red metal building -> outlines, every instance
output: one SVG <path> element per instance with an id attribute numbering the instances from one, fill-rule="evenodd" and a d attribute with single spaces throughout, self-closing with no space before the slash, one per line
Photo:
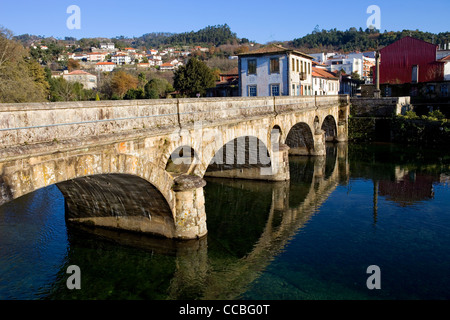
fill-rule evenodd
<path id="1" fill-rule="evenodd" d="M 380 84 L 398 84 L 419 82 L 444 81 L 444 63 L 436 61 L 437 45 L 432 44 L 421 40 L 410 37 L 405 37 L 380 50 Z M 374 75 L 377 75 L 374 69 Z"/>

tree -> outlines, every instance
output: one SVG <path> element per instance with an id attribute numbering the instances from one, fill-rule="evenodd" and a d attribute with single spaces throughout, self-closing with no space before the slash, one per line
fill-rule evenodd
<path id="1" fill-rule="evenodd" d="M 124 95 L 131 89 L 135 89 L 137 88 L 139 83 L 137 78 L 121 70 L 113 74 L 111 81 L 111 86 L 113 96 L 114 94 L 119 98 L 123 98 Z"/>
<path id="2" fill-rule="evenodd" d="M 44 69 L 34 60 L 27 57 L 26 52 L 22 45 L 12 39 L 12 32 L 6 29 L 0 27 L 0 102 L 5 103 L 35 102 L 46 101 L 47 98 L 49 85 L 47 81 Z"/>
<path id="3" fill-rule="evenodd" d="M 187 64 L 178 68 L 174 75 L 174 88 L 180 92 L 184 96 L 194 97 L 198 94 L 205 96 L 207 89 L 215 86 L 215 78 L 213 73 L 211 69 L 203 62 L 195 58 L 191 58 Z"/>
<path id="4" fill-rule="evenodd" d="M 355 72 L 352 72 L 351 77 L 353 80 L 361 80 L 359 73 L 357 71 L 353 71 Z"/>
<path id="5" fill-rule="evenodd" d="M 56 102 L 59 101 L 82 101 L 89 100 L 94 97 L 93 91 L 84 89 L 82 84 L 77 82 L 70 82 L 61 77 L 56 78 L 50 78 L 50 101 Z"/>
<path id="6" fill-rule="evenodd" d="M 145 97 L 148 99 L 155 99 L 164 98 L 168 95 L 167 94 L 174 91 L 174 89 L 170 83 L 165 79 L 162 79 L 157 78 L 150 80 L 145 86 Z"/>
<path id="7" fill-rule="evenodd" d="M 67 63 L 68 71 L 71 72 L 74 70 L 77 70 L 81 68 L 79 61 L 73 59 L 69 59 Z"/>

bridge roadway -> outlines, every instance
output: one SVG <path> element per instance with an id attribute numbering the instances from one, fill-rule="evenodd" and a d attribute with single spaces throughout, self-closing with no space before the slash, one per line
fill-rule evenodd
<path id="1" fill-rule="evenodd" d="M 280 181 L 289 181 L 289 155 L 325 156 L 325 141 L 347 141 L 349 96 L 318 96 L 310 97 L 203 98 L 199 99 L 184 99 L 11 104 L 0 104 L 0 205 L 43 187 L 56 184 L 66 199 L 67 221 L 153 234 L 174 239 L 195 239 L 206 235 L 207 231 L 203 189 L 205 176 Z"/>

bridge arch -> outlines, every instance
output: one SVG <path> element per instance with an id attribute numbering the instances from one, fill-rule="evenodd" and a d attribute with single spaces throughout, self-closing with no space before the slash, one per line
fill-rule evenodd
<path id="1" fill-rule="evenodd" d="M 338 133 L 337 130 L 337 125 L 335 119 L 333 115 L 329 115 L 324 118 L 321 128 L 325 133 L 325 141 L 336 141 Z"/>
<path id="2" fill-rule="evenodd" d="M 271 161 L 270 152 L 265 143 L 255 136 L 240 136 L 229 141 L 216 151 L 209 162 L 204 173 L 205 176 L 250 179 L 261 179 L 261 168 L 271 168 Z"/>
<path id="3" fill-rule="evenodd" d="M 171 175 L 164 170 L 143 158 L 132 155 L 124 154 L 118 154 L 99 153 L 97 154 L 89 154 L 75 155 L 61 158 L 57 160 L 53 160 L 38 162 L 38 159 L 31 159 L 30 164 L 10 173 L 4 172 L 0 179 L 1 184 L 0 189 L 4 190 L 0 199 L 0 205 L 42 188 L 52 185 L 66 185 L 73 181 L 83 181 L 84 186 L 98 180 L 93 176 L 100 177 L 102 181 L 121 175 L 125 175 L 138 178 L 152 186 L 155 190 L 161 194 L 160 200 L 165 202 L 172 213 L 172 218 L 174 215 L 175 201 L 174 193 L 171 188 L 174 180 Z"/>
<path id="4" fill-rule="evenodd" d="M 285 142 L 290 148 L 289 153 L 293 155 L 311 155 L 314 151 L 314 136 L 312 131 L 310 127 L 307 123 L 303 122 L 299 122 L 290 129 Z"/>

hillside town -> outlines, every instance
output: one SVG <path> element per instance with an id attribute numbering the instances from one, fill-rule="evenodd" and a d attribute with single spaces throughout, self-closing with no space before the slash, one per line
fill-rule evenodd
<path id="1" fill-rule="evenodd" d="M 228 59 L 236 62 L 236 66 L 228 70 L 220 70 L 215 87 L 207 88 L 206 97 L 244 96 L 295 95 L 299 96 L 348 94 L 352 96 L 367 95 L 374 83 L 376 51 L 342 53 L 334 52 L 327 52 L 307 54 L 275 44 L 271 44 L 228 56 Z M 91 47 L 89 52 L 68 51 L 59 55 L 58 61 L 76 61 L 78 66 L 77 70 L 52 71 L 52 77 L 63 77 L 66 81 L 82 83 L 85 89 L 97 89 L 98 78 L 103 73 L 110 73 L 118 69 L 143 71 L 150 70 L 161 72 L 169 71 L 173 72 L 186 64 L 195 52 L 210 52 L 210 48 L 198 46 L 179 48 L 150 49 L 144 51 L 130 47 L 119 49 L 112 43 L 101 43 L 99 48 Z M 406 37 L 393 44 L 382 49 L 380 63 L 380 83 L 383 87 L 383 96 L 392 96 L 397 91 L 396 86 L 407 83 L 431 83 L 424 89 L 420 89 L 416 86 L 410 89 L 411 96 L 417 96 L 420 92 L 442 97 L 448 97 L 448 81 L 450 81 L 450 43 L 443 48 L 424 41 Z M 397 65 L 398 60 L 406 58 L 407 64 L 394 74 L 393 68 L 384 66 Z M 32 49 L 47 50 L 47 46 L 32 44 Z M 418 55 L 414 53 L 426 51 L 427 55 Z"/>

